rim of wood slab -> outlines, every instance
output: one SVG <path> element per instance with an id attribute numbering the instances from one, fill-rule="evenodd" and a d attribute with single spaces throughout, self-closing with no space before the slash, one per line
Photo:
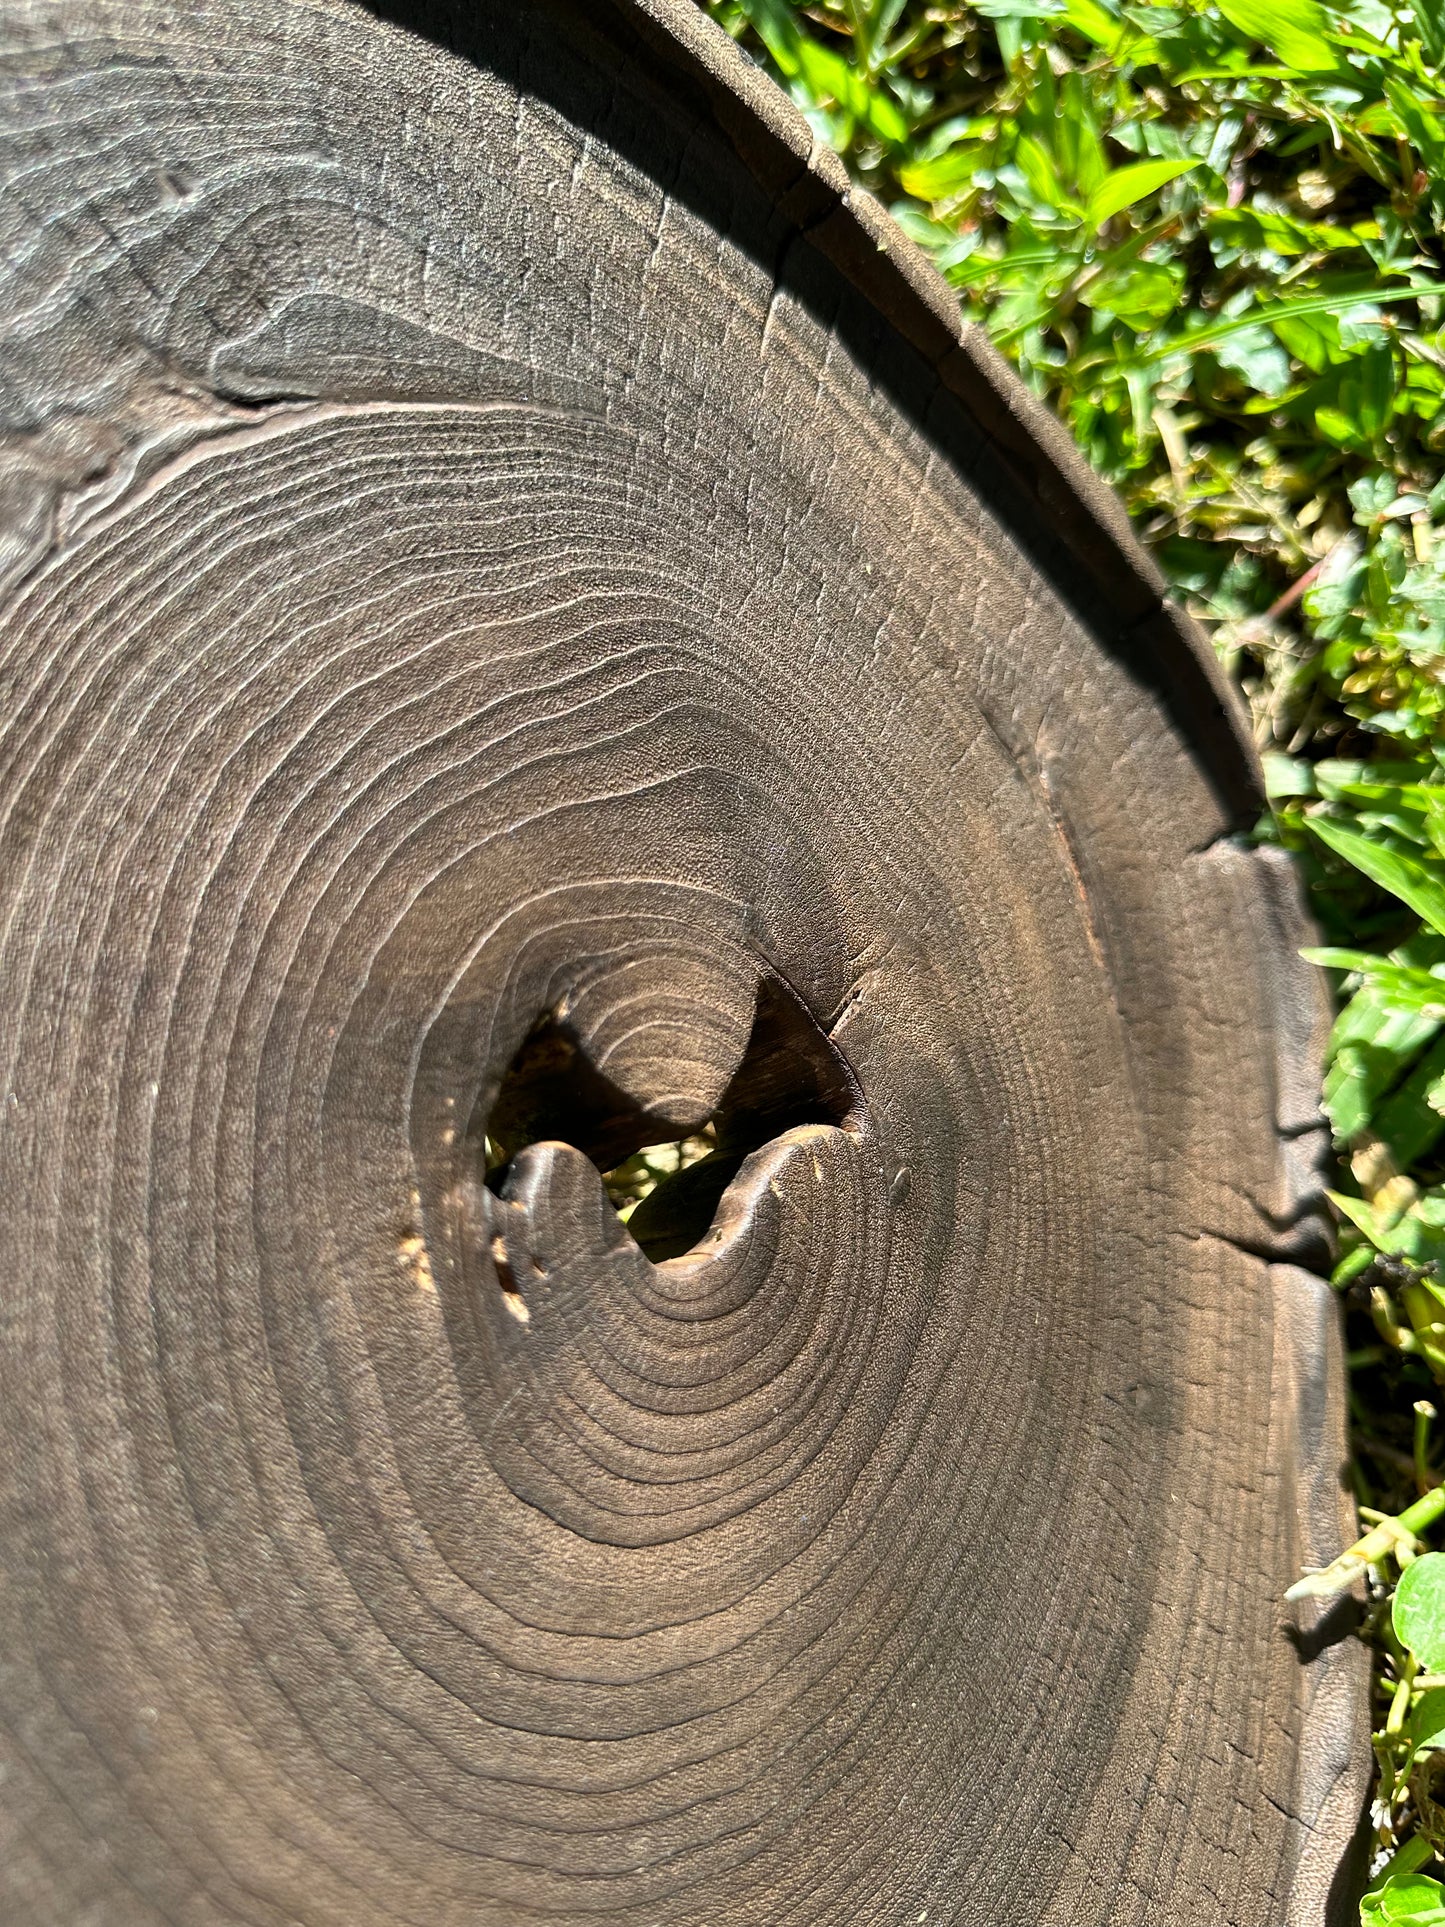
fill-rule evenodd
<path id="1" fill-rule="evenodd" d="M 1107 648 L 1157 700 L 1181 746 L 1165 760 L 1183 773 L 1192 760 L 1229 831 L 1248 828 L 1262 804 L 1258 764 L 1239 708 L 1202 633 L 1165 601 L 1163 580 L 1134 537 L 1116 497 L 1094 478 L 1065 432 L 1027 392 L 978 330 L 962 324 L 954 295 L 869 197 L 852 190 L 840 161 L 818 145 L 803 118 L 721 30 L 685 0 L 579 0 L 565 12 L 570 32 L 608 36 L 621 53 L 658 75 L 729 145 L 795 238 L 805 238 L 982 428 L 995 466 L 1018 495 L 1009 534 L 1025 522 L 1078 572 L 1074 611 L 1089 642 Z M 1236 879 L 1231 913 L 1242 926 L 1241 901 L 1256 906 L 1260 1002 L 1272 1001 L 1276 1085 L 1284 1094 L 1275 1129 L 1282 1188 L 1290 1194 L 1277 1234 L 1238 1248 L 1250 1262 L 1269 1266 L 1276 1326 L 1270 1418 L 1280 1421 L 1284 1470 L 1279 1484 L 1295 1495 L 1297 1537 L 1308 1558 L 1337 1550 L 1341 1520 L 1339 1469 L 1342 1383 L 1336 1310 L 1320 1280 L 1302 1268 L 1319 1257 L 1317 1052 L 1327 1009 L 1321 980 L 1293 955 L 1306 936 L 1294 876 L 1279 854 L 1231 846 L 1219 854 Z M 1300 1650 L 1312 1663 L 1295 1707 L 1302 1706 L 1291 1823 L 1300 1832 L 1292 1888 L 1284 1905 L 1290 1927 L 1314 1927 L 1343 1904 L 1339 1863 L 1359 1818 L 1367 1757 L 1365 1661 L 1361 1649 L 1333 1645 L 1341 1620 L 1308 1606 L 1293 1620 Z M 370 11 L 466 60 L 466 37 L 485 47 L 485 18 L 471 9 L 378 0 Z M 576 1180 L 544 1146 L 524 1175 L 539 1190 Z M 371 18 L 349 0 L 322 0 L 294 11 L 370 27 Z M 402 1248 L 423 1243 L 413 1224 Z M 1116 1783 L 1124 1768 L 1105 1752 Z"/>

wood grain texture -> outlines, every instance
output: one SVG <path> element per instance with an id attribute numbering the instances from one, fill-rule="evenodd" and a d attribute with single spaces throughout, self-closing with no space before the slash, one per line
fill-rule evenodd
<path id="1" fill-rule="evenodd" d="M 639 1927 L 1311 1927 L 1342 1914 L 1340 1864 L 1364 1797 L 1363 1654 L 1280 1608 L 1283 1585 L 1347 1531 L 1337 1332 L 1317 1265 L 1319 1004 L 1287 870 L 1239 840 L 1259 805 L 1251 758 L 1201 640 L 1169 612 L 1116 507 L 781 98 L 683 0 L 545 0 L 368 11 L 340 0 L 0 0 L 0 563 L 0 1917 L 8 1927 L 492 1927 L 599 1920 Z M 594 1161 L 713 1119 L 737 1170 L 700 1242 L 656 1263 L 615 1219 Z M 695 1205 L 657 1193 L 654 1235 L 677 1242 Z M 485 1182 L 486 1138 L 505 1139 L 505 1178 Z"/>

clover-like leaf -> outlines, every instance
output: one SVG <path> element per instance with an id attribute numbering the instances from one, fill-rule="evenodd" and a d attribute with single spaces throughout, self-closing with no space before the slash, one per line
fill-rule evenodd
<path id="1" fill-rule="evenodd" d="M 1413 1561 L 1402 1574 L 1394 1599 L 1392 1613 L 1395 1633 L 1426 1671 L 1445 1670 L 1445 1553 L 1429 1553 Z"/>
<path id="2" fill-rule="evenodd" d="M 1445 1890 L 1438 1881 L 1420 1874 L 1394 1875 L 1377 1891 L 1366 1895 L 1360 1905 L 1361 1927 L 1445 1927 Z"/>

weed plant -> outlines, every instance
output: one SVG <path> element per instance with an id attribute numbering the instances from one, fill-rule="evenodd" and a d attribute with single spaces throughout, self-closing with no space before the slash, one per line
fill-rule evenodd
<path id="1" fill-rule="evenodd" d="M 1445 1517 L 1432 1397 L 1445 1378 L 1445 242 L 1445 0 L 1184 0 L 1183 4 L 1092 0 L 702 0 L 714 17 L 780 81 L 858 181 L 883 201 L 1122 497 L 1181 601 L 1203 622 L 1247 699 L 1273 802 L 1260 831 L 1297 851 L 1326 945 L 1314 953 L 1341 996 L 1323 1096 L 1338 1146 L 1339 1288 L 1346 1297 L 1352 1370 L 1353 1474 L 1368 1534 L 1312 1591 L 1365 1582 L 1365 1633 L 1377 1651 L 1375 1858 L 1361 1920 L 1445 1924 L 1445 1608 L 1445 1554 L 1426 1550 Z"/>

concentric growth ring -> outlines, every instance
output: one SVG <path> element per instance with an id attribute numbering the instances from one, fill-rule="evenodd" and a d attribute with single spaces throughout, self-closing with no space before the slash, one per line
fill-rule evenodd
<path id="1" fill-rule="evenodd" d="M 678 0 L 418 8 L 399 25 L 341 0 L 10 0 L 0 6 L 5 577 L 0 630 L 0 1914 L 9 1927 L 485 1927 L 590 1921 L 718 1927 L 1319 1922 L 1360 1802 L 1360 1674 L 1328 1629 L 1284 1624 L 1282 1586 L 1341 1532 L 1335 1339 L 1311 1262 L 1317 1003 L 1300 967 L 1288 877 L 1234 838 L 1256 807 L 1251 762 L 1201 654 L 1104 502 L 906 252 L 718 32 Z M 620 1222 L 603 1177 L 642 1145 L 703 1137 L 709 1152 Z"/>

